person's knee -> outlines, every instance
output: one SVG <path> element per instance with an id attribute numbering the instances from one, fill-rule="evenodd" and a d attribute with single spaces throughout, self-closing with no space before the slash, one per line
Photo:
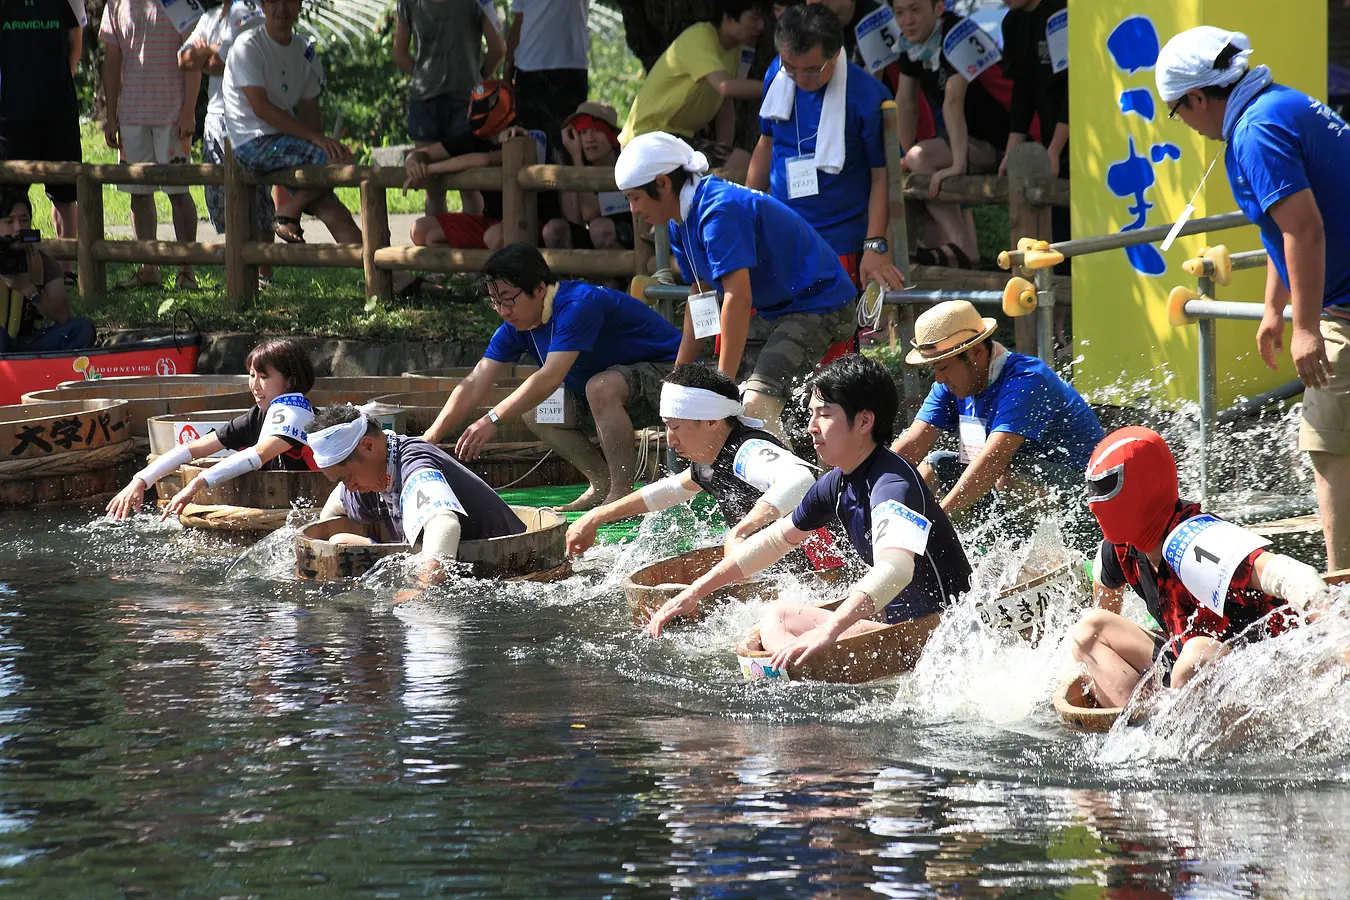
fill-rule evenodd
<path id="1" fill-rule="evenodd" d="M 504 245 L 504 241 L 503 228 L 499 222 L 488 227 L 484 233 L 483 240 L 484 245 L 488 250 L 493 251 L 500 250 Z"/>
<path id="2" fill-rule="evenodd" d="M 585 389 L 588 404 L 597 413 L 617 408 L 621 410 L 627 400 L 629 391 L 625 379 L 618 372 L 602 372 L 588 379 Z"/>
<path id="3" fill-rule="evenodd" d="M 932 146 L 924 142 L 911 147 L 904 157 L 904 165 L 908 170 L 917 174 L 930 174 L 940 169 L 938 155 Z"/>
<path id="4" fill-rule="evenodd" d="M 427 246 L 444 242 L 446 238 L 438 219 L 433 216 L 422 216 L 415 220 L 411 228 L 410 236 L 414 245 L 421 246 Z"/>
<path id="5" fill-rule="evenodd" d="M 553 249 L 566 249 L 571 248 L 571 230 L 568 221 L 559 217 L 546 222 L 542 229 L 542 236 L 545 247 Z"/>
<path id="6" fill-rule="evenodd" d="M 588 223 L 588 231 L 593 246 L 597 249 L 617 249 L 619 244 L 614 223 L 606 218 L 597 218 Z"/>
<path id="7" fill-rule="evenodd" d="M 1085 613 L 1071 631 L 1072 651 L 1075 660 L 1081 662 L 1095 649 L 1103 632 L 1113 618 L 1113 614 L 1101 609 L 1091 609 Z"/>
<path id="8" fill-rule="evenodd" d="M 1225 655 L 1228 651 L 1228 647 L 1216 640 L 1204 637 L 1193 637 L 1185 642 L 1171 673 L 1171 686 L 1175 688 L 1182 687 L 1195 677 L 1203 666 Z"/>

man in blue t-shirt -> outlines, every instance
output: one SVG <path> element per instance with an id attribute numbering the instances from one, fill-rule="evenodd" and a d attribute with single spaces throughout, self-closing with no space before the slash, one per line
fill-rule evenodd
<path id="1" fill-rule="evenodd" d="M 1225 164 L 1238 208 L 1259 228 L 1268 257 L 1264 315 L 1257 332 L 1258 349 L 1268 367 L 1275 369 L 1275 354 L 1283 349 L 1284 309 L 1292 305 L 1291 357 L 1305 388 L 1298 448 L 1311 455 L 1330 570 L 1350 567 L 1350 221 L 1344 213 L 1350 205 L 1350 125 L 1326 105 L 1301 92 L 1275 83 L 1266 65 L 1249 70 L 1250 40 L 1243 34 L 1203 25 L 1175 35 L 1161 51 L 1155 68 L 1158 91 L 1170 112 L 1205 137 L 1226 141 Z"/>
<path id="2" fill-rule="evenodd" d="M 1086 401 L 1040 359 L 1009 351 L 991 337 L 997 325 L 995 319 L 982 317 L 968 301 L 945 301 L 924 312 L 916 321 L 914 347 L 906 356 L 907 364 L 933 367 L 934 383 L 914 422 L 891 448 L 921 468 L 926 479 L 942 497 L 942 507 L 950 516 L 971 508 L 996 489 L 1008 491 L 1014 503 L 1034 503 L 1047 493 L 1065 492 L 1058 511 L 1087 521 L 1078 499 L 1085 467 L 1104 430 Z M 942 432 L 955 432 L 960 451 L 931 451 Z M 1008 510 L 1019 521 L 1031 526 L 1034 511 L 1022 508 Z"/>
<path id="3" fill-rule="evenodd" d="M 900 400 L 892 376 L 880 363 L 854 353 L 828 364 L 813 381 L 808 432 L 821 462 L 834 467 L 817 481 L 793 512 L 733 548 L 727 558 L 660 609 L 648 627 L 654 638 L 672 617 L 696 611 L 698 600 L 724 585 L 755 575 L 789 553 L 817 529 L 837 520 L 868 569 L 833 609 L 786 602 L 775 604 L 760 627 L 760 638 L 775 670 L 803 661 L 838 640 L 898 622 L 913 622 L 916 636 L 924 639 L 937 626 L 941 611 L 969 589 L 972 570 L 953 527 L 915 467 L 885 447 L 893 435 Z"/>
<path id="4" fill-rule="evenodd" d="M 563 511 L 581 510 L 617 500 L 631 492 L 636 467 L 633 428 L 659 424 L 659 398 L 662 378 L 671 370 L 680 342 L 679 332 L 645 304 L 617 291 L 578 281 L 558 282 L 536 247 L 516 242 L 490 255 L 483 272 L 491 305 L 503 318 L 482 359 L 453 392 L 423 439 L 435 443 L 452 435 L 459 424 L 479 409 L 506 367 L 526 355 L 541 367 L 518 388 L 467 426 L 457 438 L 456 453 L 462 459 L 473 460 L 496 433 L 500 420 L 520 415 L 545 444 L 585 474 L 591 486 Z M 589 424 L 600 439 L 600 453 L 590 443 Z"/>
<path id="5" fill-rule="evenodd" d="M 822 5 L 800 5 L 788 8 L 776 24 L 775 39 L 781 55 L 768 66 L 760 112 L 760 135 L 747 176 L 747 186 L 768 192 L 804 218 L 830 246 L 858 288 L 872 280 L 894 290 L 903 287 L 903 278 L 891 259 L 887 239 L 889 208 L 881 104 L 890 99 L 885 87 L 863 69 L 846 60 L 842 52 L 844 33 L 839 17 Z"/>
<path id="6" fill-rule="evenodd" d="M 705 336 L 720 335 L 719 370 L 737 380 L 752 312 L 757 312 L 771 327 L 767 339 L 745 383 L 746 415 L 764 420 L 766 429 L 782 437 L 780 415 L 794 383 L 808 375 L 836 344 L 852 342 L 856 333 L 856 289 L 830 246 L 797 214 L 775 198 L 707 174 L 708 160 L 680 138 L 659 131 L 637 136 L 625 147 L 616 166 L 616 181 L 635 213 L 658 227 L 668 226 L 674 258 L 691 289 L 677 363 L 692 362 L 699 354 Z"/>

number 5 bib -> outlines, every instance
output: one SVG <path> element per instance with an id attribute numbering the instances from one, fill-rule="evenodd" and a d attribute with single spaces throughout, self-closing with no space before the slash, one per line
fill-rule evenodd
<path id="1" fill-rule="evenodd" d="M 1222 616 L 1227 592 L 1235 570 L 1253 551 L 1269 544 L 1268 539 L 1207 514 L 1186 519 L 1165 538 L 1163 554 L 1168 564 L 1180 578 L 1183 584 L 1201 605 Z"/>

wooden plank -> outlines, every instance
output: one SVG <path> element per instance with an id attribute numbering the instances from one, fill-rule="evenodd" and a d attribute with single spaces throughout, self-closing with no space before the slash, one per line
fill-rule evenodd
<path id="1" fill-rule="evenodd" d="M 480 271 L 491 253 L 486 250 L 468 250 L 440 247 L 399 246 L 378 248 L 373 255 L 373 262 L 382 269 L 393 270 L 420 270 L 450 273 Z"/>
<path id="2" fill-rule="evenodd" d="M 367 297 L 376 297 L 387 303 L 393 300 L 392 273 L 381 269 L 375 264 L 375 254 L 378 249 L 388 246 L 390 240 L 387 201 L 385 189 L 368 180 L 360 185 L 360 204 L 362 239 L 362 257 Z"/>
<path id="3" fill-rule="evenodd" d="M 41 250 L 55 259 L 60 260 L 79 260 L 79 241 L 75 239 L 53 238 L 41 240 Z"/>
<path id="4" fill-rule="evenodd" d="M 242 255 L 245 262 L 251 265 L 275 265 L 309 267 L 345 267 L 360 268 L 362 264 L 362 244 L 281 244 L 250 242 L 244 245 Z"/>
<path id="5" fill-rule="evenodd" d="M 502 230 L 505 243 L 525 242 L 537 246 L 537 232 L 530 231 L 526 204 L 526 193 L 519 183 L 520 170 L 530 161 L 536 158 L 537 146 L 533 139 L 527 136 L 518 136 L 510 139 L 502 145 Z"/>
<path id="6" fill-rule="evenodd" d="M 1050 162 L 1047 151 L 1039 143 L 1025 142 L 1014 147 L 1008 158 L 1008 206 L 1010 222 L 1009 247 L 1016 247 L 1022 237 L 1051 240 L 1050 207 L 1033 205 L 1024 198 L 1023 190 L 1028 179 L 1049 176 Z M 1029 315 L 1013 319 L 1016 351 L 1035 357 L 1037 349 L 1037 316 Z"/>
<path id="7" fill-rule="evenodd" d="M 104 239 L 103 205 L 102 188 L 86 170 L 76 180 L 77 200 L 77 224 L 78 232 L 76 253 L 80 295 L 85 302 L 93 302 L 101 298 L 106 292 L 106 266 L 96 259 L 92 245 Z M 57 259 L 63 258 L 54 252 L 54 248 L 47 247 Z"/>
<path id="8" fill-rule="evenodd" d="M 428 179 L 428 184 L 434 187 L 438 186 L 445 190 L 486 190 L 497 191 L 501 189 L 502 181 L 502 170 L 500 166 L 474 168 L 463 172 L 444 175 L 437 175 Z M 402 188 L 406 178 L 406 170 L 401 167 L 372 167 L 369 180 L 385 188 Z"/>
<path id="9" fill-rule="evenodd" d="M 128 240 L 98 240 L 92 246 L 93 257 L 100 262 L 113 262 L 167 264 L 221 265 L 225 260 L 226 242 L 183 242 Z"/>
<path id="10" fill-rule="evenodd" d="M 224 182 L 223 167 L 213 164 L 175 164 L 171 165 L 149 164 L 81 164 L 95 181 L 104 184 L 147 184 L 159 186 L 208 185 L 218 185 Z"/>
<path id="11" fill-rule="evenodd" d="M 1319 515 L 1315 513 L 1307 515 L 1276 520 L 1245 526 L 1247 530 L 1266 537 L 1272 537 L 1284 535 L 1322 535 L 1322 527 Z"/>
<path id="12" fill-rule="evenodd" d="M 247 265 L 243 257 L 243 251 L 251 232 L 252 205 L 250 200 L 253 188 L 243 186 L 242 174 L 228 140 L 225 148 L 224 179 L 224 204 L 226 227 L 224 260 L 226 280 L 226 292 L 236 309 L 243 309 L 252 302 L 257 290 L 257 269 Z"/>

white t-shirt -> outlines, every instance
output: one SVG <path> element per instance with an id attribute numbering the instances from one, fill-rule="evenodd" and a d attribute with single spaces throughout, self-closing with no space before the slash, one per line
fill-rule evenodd
<path id="1" fill-rule="evenodd" d="M 589 43 L 588 20 L 590 0 L 512 0 L 511 9 L 513 13 L 524 13 L 524 19 L 514 60 L 517 69 L 528 72 L 559 69 L 587 69 Z"/>
<path id="2" fill-rule="evenodd" d="M 219 45 L 218 54 L 223 61 L 228 60 L 230 50 L 237 39 L 244 33 L 262 25 L 264 21 L 261 10 L 250 0 L 235 0 L 232 4 L 220 6 L 200 17 L 185 46 L 199 42 L 209 46 Z M 222 92 L 224 76 L 212 76 L 208 80 L 208 116 L 224 116 L 225 108 Z"/>
<path id="3" fill-rule="evenodd" d="M 253 28 L 237 38 L 227 59 L 222 93 L 224 101 L 227 134 L 235 149 L 259 137 L 280 132 L 255 115 L 242 87 L 265 87 L 270 101 L 278 107 L 293 114 L 300 101 L 317 97 L 324 87 L 324 76 L 313 45 L 300 35 L 293 35 L 290 43 L 284 46 L 273 40 L 263 28 Z"/>

